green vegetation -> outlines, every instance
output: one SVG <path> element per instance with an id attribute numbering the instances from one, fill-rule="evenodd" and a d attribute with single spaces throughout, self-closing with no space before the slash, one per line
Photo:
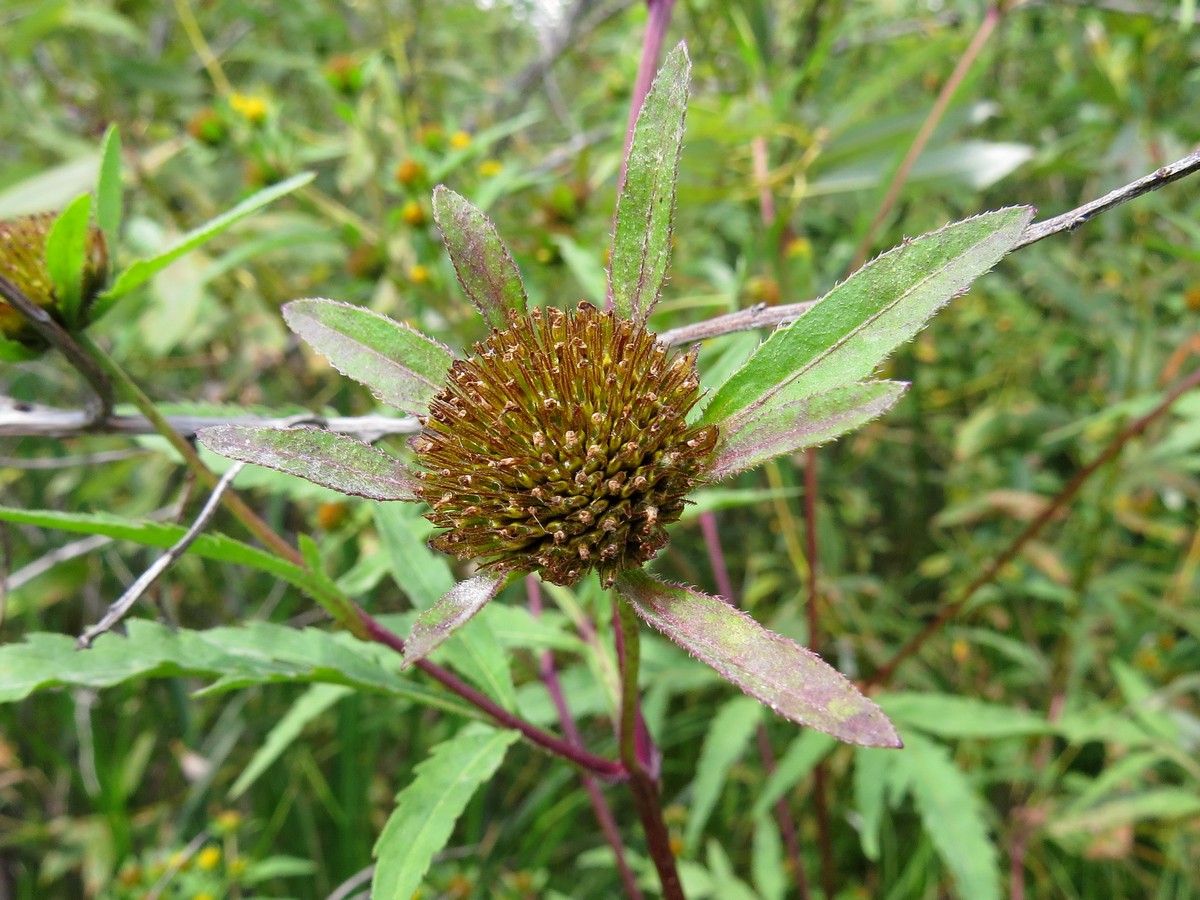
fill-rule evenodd
<path id="1" fill-rule="evenodd" d="M 1200 895 L 1200 327 L 1200 194 L 1185 180 L 1025 247 L 1022 228 L 1031 204 L 1045 220 L 1185 156 L 1200 143 L 1199 37 L 1188 2 L 1132 12 L 1084 2 L 928 11 L 926 4 L 527 2 L 208 4 L 15 1 L 0 12 L 0 221 L 47 210 L 44 267 L 0 265 L 51 317 L 38 326 L 6 292 L 0 307 L 0 523 L 8 575 L 0 640 L 0 886 L 11 897 L 348 897 L 534 897 L 670 896 L 673 868 L 687 897 L 1188 897 Z M 652 575 L 732 600 L 753 618 L 632 568 L 611 579 L 642 617 L 700 658 L 644 627 L 596 579 L 493 577 L 431 549 L 421 506 L 343 497 L 411 497 L 414 423 L 450 364 L 440 344 L 466 352 L 516 309 L 605 304 L 610 267 L 617 313 L 669 338 L 734 312 L 832 296 L 787 331 L 713 329 L 697 356 L 705 396 L 688 435 L 720 429 L 717 446 L 691 468 L 723 476 L 692 490 Z M 861 744 L 888 744 L 837 724 L 870 706 L 848 685 L 822 706 L 812 685 L 830 670 L 807 655 L 790 672 L 736 646 L 811 648 L 870 695 L 900 734 L 904 750 L 853 746 L 774 714 L 722 677 L 794 718 Z M 617 188 L 641 51 L 669 20 L 665 50 L 686 39 L 693 69 L 676 187 L 671 176 L 687 73 L 677 50 L 635 145 L 619 210 Z M 248 466 L 185 554 L 168 558 L 231 463 L 189 440 L 210 425 L 204 444 L 314 480 Z M 167 570 L 120 624 L 95 627 L 139 574 L 161 559 Z M 439 600 L 454 588 L 481 611 L 456 632 Z M 311 428 L 263 433 L 260 428 L 323 424 L 370 439 L 378 451 Z M 962 221 L 845 280 L 883 250 Z M 615 631 L 641 665 L 622 683 Z M 789 640 L 768 646 L 756 621 Z"/>

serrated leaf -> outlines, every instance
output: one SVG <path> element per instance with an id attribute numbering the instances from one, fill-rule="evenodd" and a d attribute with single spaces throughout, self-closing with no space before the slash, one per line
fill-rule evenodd
<path id="1" fill-rule="evenodd" d="M 692 802 L 684 837 L 685 846 L 689 855 L 694 854 L 708 820 L 726 783 L 730 769 L 743 753 L 761 717 L 761 704 L 751 698 L 737 698 L 725 704 L 713 719 L 705 735 L 692 786 Z"/>
<path id="2" fill-rule="evenodd" d="M 121 140 L 118 126 L 112 123 L 107 129 L 101 144 L 101 157 L 96 192 L 96 222 L 104 234 L 109 254 L 115 256 L 118 236 L 122 218 L 123 183 L 122 176 Z"/>
<path id="3" fill-rule="evenodd" d="M 478 209 L 461 196 L 443 185 L 437 185 L 433 195 L 434 217 L 461 285 L 488 325 L 496 331 L 507 328 L 506 311 L 512 310 L 522 314 L 526 311 L 527 299 L 517 267 L 491 221 Z"/>
<path id="4" fill-rule="evenodd" d="M 469 679 L 502 707 L 511 712 L 517 709 L 517 698 L 511 670 L 510 656 L 500 644 L 485 615 L 475 615 L 468 628 L 459 628 L 443 648 L 442 662 Z M 487 604 L 482 613 L 485 613 L 499 604 Z"/>
<path id="5" fill-rule="evenodd" d="M 767 630 L 743 612 L 718 599 L 681 586 L 659 582 L 639 568 L 625 572 L 618 578 L 617 587 L 643 619 L 751 696 L 761 701 L 779 714 L 850 743 L 872 746 L 901 747 L 899 736 L 883 712 L 831 666 L 805 647 Z"/>
<path id="6" fill-rule="evenodd" d="M 263 466 L 294 475 L 345 494 L 383 501 L 415 499 L 417 481 L 399 461 L 370 445 L 347 436 L 317 428 L 303 427 L 288 429 L 227 425 L 202 429 L 196 434 L 200 444 L 225 457 Z"/>
<path id="7" fill-rule="evenodd" d="M 239 203 L 231 209 L 187 233 L 167 249 L 152 257 L 136 261 L 123 271 L 109 291 L 101 298 L 101 302 L 108 304 L 139 287 L 180 257 L 222 233 L 241 220 L 277 199 L 309 183 L 315 177 L 314 173 L 301 173 L 257 192 Z"/>
<path id="8" fill-rule="evenodd" d="M 484 573 L 458 583 L 434 605 L 418 615 L 409 638 L 405 641 L 404 658 L 405 668 L 426 657 L 461 627 L 498 593 L 507 579 L 503 574 Z"/>
<path id="9" fill-rule="evenodd" d="M 408 326 L 368 309 L 327 299 L 313 298 L 290 302 L 283 307 L 283 316 L 289 327 L 326 358 L 339 371 L 365 385 L 381 401 L 411 414 L 421 415 L 427 412 L 429 402 L 442 387 L 454 357 L 449 349 Z"/>
<path id="10" fill-rule="evenodd" d="M 893 720 L 941 737 L 960 738 L 998 738 L 1052 734 L 1056 729 L 1040 714 L 966 697 L 933 693 L 895 693 L 877 696 L 876 700 Z"/>
<path id="11" fill-rule="evenodd" d="M 377 861 L 370 894 L 376 900 L 411 900 L 434 856 L 448 841 L 458 818 L 479 786 L 494 774 L 512 743 L 518 738 L 517 733 L 476 726 L 461 732 L 453 738 L 434 747 L 428 758 L 417 766 L 415 779 L 397 795 L 397 804 L 373 849 Z"/>
<path id="12" fill-rule="evenodd" d="M 1035 212 L 1031 207 L 1012 207 L 967 219 L 909 241 L 870 262 L 830 292 L 791 325 L 778 330 L 759 346 L 751 358 L 718 389 L 702 418 L 705 423 L 720 423 L 738 414 L 747 415 L 788 385 L 793 399 L 820 394 L 866 378 L 898 346 L 913 337 L 937 311 L 998 262 L 1016 242 Z"/>
<path id="13" fill-rule="evenodd" d="M 343 685 L 317 684 L 310 687 L 289 707 L 287 711 L 271 728 L 262 743 L 229 790 L 227 797 L 232 801 L 241 795 L 266 769 L 270 767 L 299 736 L 306 725 L 327 710 L 336 702 L 352 693 L 352 689 Z"/>
<path id="14" fill-rule="evenodd" d="M 83 194 L 73 200 L 54 221 L 46 235 L 45 254 L 46 267 L 52 279 L 60 313 L 68 328 L 76 328 L 80 322 L 82 309 L 82 287 L 84 267 L 87 261 L 87 245 L 92 203 L 91 194 Z"/>
<path id="15" fill-rule="evenodd" d="M 618 198 L 609 270 L 609 286 L 617 314 L 640 323 L 645 322 L 662 288 L 668 263 L 678 163 L 683 135 L 691 67 L 685 44 L 681 42 L 667 56 L 647 95 L 637 118 L 629 155 L 625 181 Z"/>
<path id="16" fill-rule="evenodd" d="M 755 801 L 752 813 L 755 817 L 766 817 L 776 802 L 783 797 L 812 772 L 815 768 L 838 744 L 827 735 L 814 731 L 808 731 L 794 739 L 771 773 Z"/>
<path id="17" fill-rule="evenodd" d="M 822 394 L 797 400 L 787 400 L 788 390 L 781 391 L 745 417 L 735 416 L 723 426 L 714 461 L 706 474 L 715 480 L 750 469 L 778 456 L 821 444 L 858 428 L 887 411 L 898 402 L 908 387 L 907 383 L 888 381 L 873 381 L 844 386 Z"/>
<path id="18" fill-rule="evenodd" d="M 73 636 L 41 633 L 28 635 L 22 642 L 0 646 L 0 702 L 18 702 L 36 691 L 65 686 L 99 688 L 150 678 L 184 676 L 216 680 L 216 689 L 225 690 L 270 683 L 331 683 L 394 696 L 464 715 L 473 716 L 472 709 L 449 695 L 404 678 L 394 670 L 399 660 L 388 648 L 313 628 L 301 630 L 264 622 L 199 631 L 172 628 L 139 618 L 125 621 L 128 637 L 109 632 L 98 637 L 89 650 L 78 651 Z"/>
<path id="19" fill-rule="evenodd" d="M 958 896 L 975 900 L 1000 900 L 1002 893 L 997 851 L 988 833 L 984 802 L 977 789 L 956 765 L 946 747 L 917 735 L 907 734 L 905 752 L 895 755 L 894 767 L 908 771 L 910 789 L 925 831 L 956 883 Z"/>

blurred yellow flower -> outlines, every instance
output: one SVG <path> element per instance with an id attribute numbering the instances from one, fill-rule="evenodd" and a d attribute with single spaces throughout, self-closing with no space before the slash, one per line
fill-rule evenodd
<path id="1" fill-rule="evenodd" d="M 484 177 L 493 177 L 497 175 L 502 171 L 503 167 L 502 163 L 494 159 L 488 159 L 481 163 L 478 170 L 480 175 Z"/>
<path id="2" fill-rule="evenodd" d="M 268 108 L 265 100 L 256 96 L 234 93 L 229 100 L 230 109 L 254 125 L 259 125 L 266 119 Z"/>
<path id="3" fill-rule="evenodd" d="M 472 141 L 471 135 L 464 131 L 459 130 L 453 133 L 449 139 L 450 145 L 453 149 L 461 150 L 469 147 Z"/>
<path id="4" fill-rule="evenodd" d="M 427 266 L 420 264 L 414 264 L 408 270 L 407 275 L 409 280 L 415 284 L 422 284 L 427 283 L 430 279 L 430 271 Z"/>
<path id="5" fill-rule="evenodd" d="M 424 208 L 417 200 L 412 200 L 405 203 L 401 209 L 400 215 L 404 222 L 412 226 L 419 226 L 425 223 L 426 219 L 426 213 Z"/>
<path id="6" fill-rule="evenodd" d="M 196 860 L 198 867 L 204 870 L 212 870 L 220 863 L 221 857 L 221 850 L 215 846 L 207 846 L 198 853 Z"/>

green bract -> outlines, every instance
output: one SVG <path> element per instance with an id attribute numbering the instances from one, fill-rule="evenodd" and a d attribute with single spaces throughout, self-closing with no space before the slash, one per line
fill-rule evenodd
<path id="1" fill-rule="evenodd" d="M 781 715 L 856 744 L 899 747 L 899 736 L 882 711 L 814 653 L 768 630 L 722 600 L 657 580 L 642 569 L 667 542 L 664 526 L 677 519 L 693 486 L 740 472 L 772 458 L 836 438 L 891 408 L 904 392 L 904 383 L 866 380 L 886 356 L 1010 249 L 1033 214 L 1030 208 L 1015 208 L 984 214 L 906 243 L 861 269 L 791 325 L 776 332 L 716 391 L 698 423 L 689 427 L 685 417 L 700 399 L 694 351 L 676 356 L 645 326 L 664 282 L 690 66 L 682 44 L 668 56 L 639 116 L 618 208 L 609 271 L 611 309 L 530 310 L 515 264 L 492 224 L 468 201 L 441 186 L 433 194 L 437 221 L 461 284 L 492 330 L 468 358 L 455 360 L 442 345 L 369 310 L 317 299 L 295 301 L 284 310 L 288 324 L 343 372 L 367 385 L 380 399 L 421 417 L 423 432 L 412 441 L 417 463 L 412 469 L 364 443 L 333 433 L 225 426 L 202 431 L 201 442 L 223 455 L 289 472 L 336 489 L 380 500 L 425 500 L 430 522 L 443 529 L 432 546 L 479 563 L 482 570 L 418 616 L 405 650 L 406 665 L 425 657 L 519 574 L 535 573 L 557 584 L 572 584 L 593 568 L 644 620 Z"/>

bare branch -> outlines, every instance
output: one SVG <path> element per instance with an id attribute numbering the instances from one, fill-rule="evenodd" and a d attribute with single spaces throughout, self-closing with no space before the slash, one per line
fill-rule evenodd
<path id="1" fill-rule="evenodd" d="M 1027 246 L 1053 234 L 1073 230 L 1097 215 L 1200 170 L 1200 149 L 1184 158 L 1160 168 L 1154 172 L 1066 213 L 1040 223 L 1032 223 L 1026 228 L 1014 250 Z"/>
<path id="2" fill-rule="evenodd" d="M 89 648 L 96 637 L 110 630 L 129 610 L 159 577 L 185 553 L 188 548 L 207 526 L 217 510 L 222 496 L 246 464 L 238 462 L 233 465 L 219 481 L 196 519 L 176 544 L 160 557 L 111 605 L 98 623 L 88 628 L 77 640 L 76 646 L 79 650 Z"/>

